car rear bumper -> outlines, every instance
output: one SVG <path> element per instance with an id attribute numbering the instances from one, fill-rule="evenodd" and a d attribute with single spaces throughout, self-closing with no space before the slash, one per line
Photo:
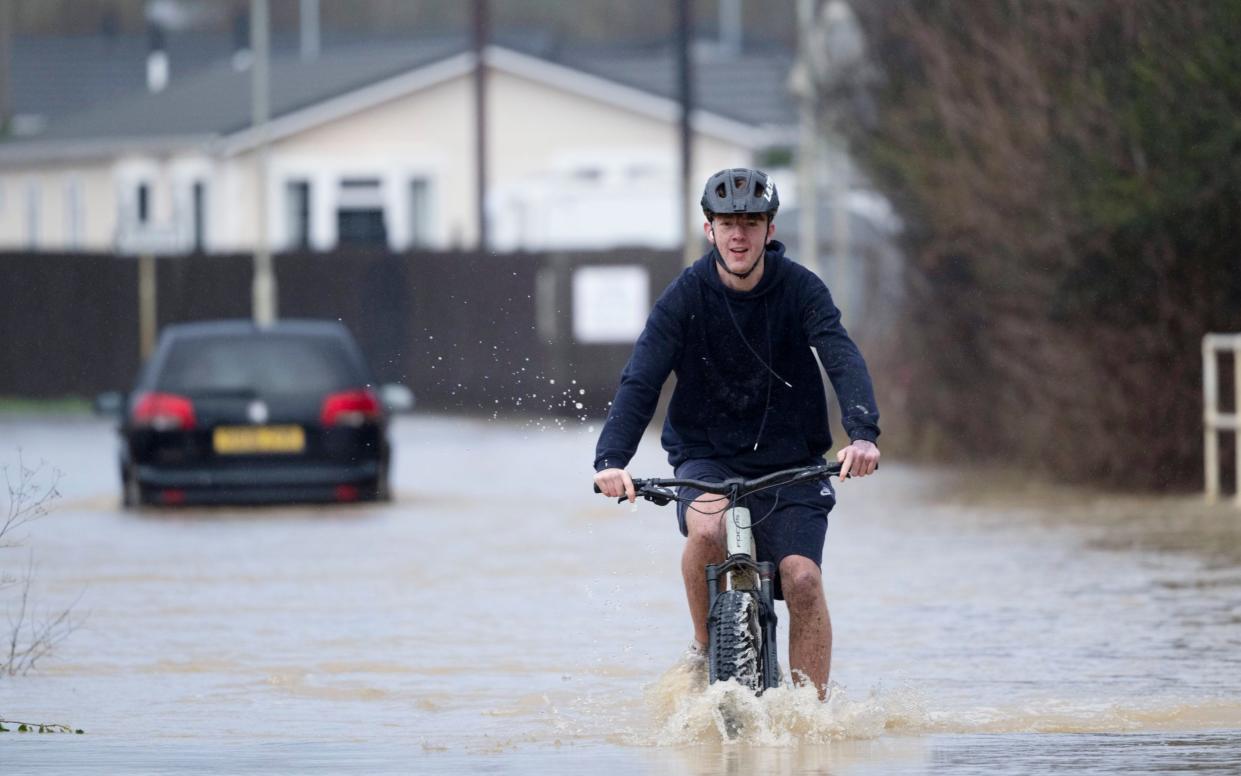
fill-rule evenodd
<path id="1" fill-rule="evenodd" d="M 151 501 L 166 503 L 264 503 L 293 500 L 302 501 L 347 501 L 372 498 L 382 472 L 378 461 L 366 461 L 354 464 L 294 463 L 243 468 L 181 467 L 172 468 L 138 465 L 135 469 L 137 483 Z"/>

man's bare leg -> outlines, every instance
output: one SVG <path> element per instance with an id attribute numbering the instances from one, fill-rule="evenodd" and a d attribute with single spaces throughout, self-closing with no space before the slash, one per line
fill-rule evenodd
<path id="1" fill-rule="evenodd" d="M 832 642 L 832 629 L 823 586 L 821 570 L 810 558 L 793 555 L 784 558 L 780 564 L 781 585 L 790 615 L 789 659 L 795 683 L 812 682 L 817 688 L 821 699 L 825 699 L 827 684 L 830 673 Z"/>
<path id="2" fill-rule="evenodd" d="M 705 567 L 709 564 L 722 562 L 725 556 L 722 512 L 722 502 L 719 497 L 711 494 L 703 494 L 687 509 L 686 518 L 688 533 L 682 556 L 682 572 L 696 641 L 701 645 L 706 646 L 708 639 L 707 623 L 709 604 L 705 573 Z"/>

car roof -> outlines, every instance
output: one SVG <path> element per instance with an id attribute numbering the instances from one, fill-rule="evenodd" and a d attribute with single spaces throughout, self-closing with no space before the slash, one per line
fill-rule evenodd
<path id="1" fill-rule="evenodd" d="M 334 341 L 342 347 L 359 378 L 368 383 L 373 381 L 373 374 L 357 342 L 346 327 L 340 321 L 327 319 L 283 319 L 269 325 L 259 325 L 250 319 L 220 319 L 166 325 L 161 334 L 158 347 L 140 371 L 136 381 L 137 387 L 149 384 L 161 373 L 173 350 L 177 349 L 179 343 L 205 338 L 262 336 L 272 334 Z"/>
<path id="2" fill-rule="evenodd" d="M 340 321 L 309 319 L 284 319 L 268 325 L 260 325 L 249 319 L 227 319 L 173 324 L 165 327 L 161 336 L 168 338 L 232 335 L 288 334 L 312 336 L 333 336 L 353 340 L 346 327 Z"/>

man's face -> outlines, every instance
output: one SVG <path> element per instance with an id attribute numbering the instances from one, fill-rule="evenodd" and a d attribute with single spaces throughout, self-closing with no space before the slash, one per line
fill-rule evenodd
<path id="1" fill-rule="evenodd" d="M 763 253 L 766 243 L 771 240 L 775 232 L 775 225 L 762 214 L 717 214 L 713 220 L 703 225 L 708 241 L 717 247 L 729 269 L 735 272 L 747 272 Z"/>

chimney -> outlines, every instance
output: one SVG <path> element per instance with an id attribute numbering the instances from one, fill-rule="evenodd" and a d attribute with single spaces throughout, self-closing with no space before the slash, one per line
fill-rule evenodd
<path id="1" fill-rule="evenodd" d="M 148 22 L 148 53 L 146 63 L 146 81 L 149 92 L 158 93 L 164 90 L 168 83 L 170 75 L 170 65 L 167 51 L 165 34 L 162 26 L 156 22 Z"/>
<path id="2" fill-rule="evenodd" d="M 235 70 L 240 71 L 248 70 L 253 62 L 253 53 L 251 48 L 249 10 L 244 8 L 233 16 L 233 48 L 232 63 Z"/>

